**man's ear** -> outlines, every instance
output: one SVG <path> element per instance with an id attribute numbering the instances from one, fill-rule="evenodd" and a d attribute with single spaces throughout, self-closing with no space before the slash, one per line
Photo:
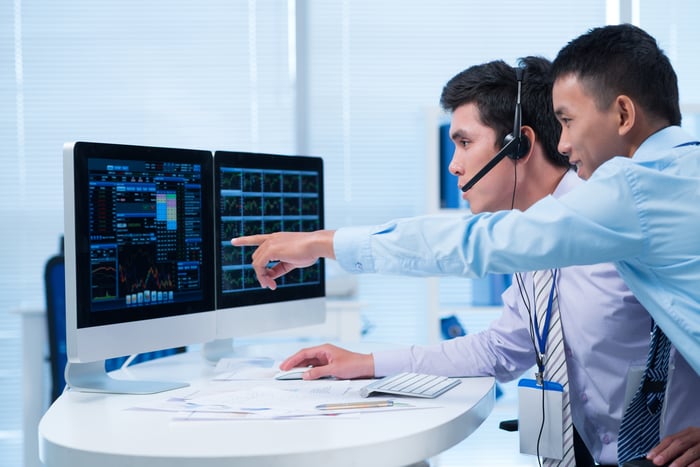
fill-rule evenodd
<path id="1" fill-rule="evenodd" d="M 521 128 L 521 133 L 524 137 L 528 139 L 529 144 L 529 148 L 526 154 L 522 156 L 519 160 L 527 160 L 533 152 L 536 141 L 536 135 L 533 129 L 530 126 L 524 125 Z"/>
<path id="2" fill-rule="evenodd" d="M 619 135 L 623 136 L 629 133 L 635 125 L 637 118 L 636 105 L 632 99 L 625 95 L 619 95 L 614 102 L 614 110 L 617 121 Z"/>

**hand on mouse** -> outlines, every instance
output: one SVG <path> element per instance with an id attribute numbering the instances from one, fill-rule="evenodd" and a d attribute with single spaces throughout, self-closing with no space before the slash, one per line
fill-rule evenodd
<path id="1" fill-rule="evenodd" d="M 330 344 L 323 345 L 302 349 L 282 362 L 280 369 L 284 371 L 297 367 L 314 366 L 304 373 L 303 379 L 310 380 L 331 376 L 341 379 L 374 378 L 374 362 L 372 354 L 365 354 L 353 352 Z"/>

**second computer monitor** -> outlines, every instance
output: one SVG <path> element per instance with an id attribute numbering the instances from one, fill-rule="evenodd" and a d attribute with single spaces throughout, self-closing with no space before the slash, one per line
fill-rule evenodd
<path id="1" fill-rule="evenodd" d="M 216 151 L 214 161 L 216 260 L 217 268 L 216 284 L 217 338 L 244 336 L 269 331 L 320 323 L 325 320 L 325 273 L 323 259 L 308 268 L 297 269 L 276 280 L 278 284 L 276 291 L 264 289 L 259 285 L 251 264 L 254 247 L 233 247 L 229 241 L 234 237 L 284 231 L 305 232 L 324 229 L 323 169 L 322 159 L 308 156 L 288 156 L 221 151 Z"/>

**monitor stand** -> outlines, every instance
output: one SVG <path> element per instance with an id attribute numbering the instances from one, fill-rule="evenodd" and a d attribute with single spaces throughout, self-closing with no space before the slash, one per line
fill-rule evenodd
<path id="1" fill-rule="evenodd" d="M 202 350 L 202 355 L 206 362 L 215 365 L 223 358 L 229 358 L 235 355 L 233 342 L 233 338 L 224 338 L 218 339 L 204 343 Z"/>
<path id="2" fill-rule="evenodd" d="M 221 359 L 242 359 L 247 360 L 254 359 L 258 365 L 263 360 L 272 364 L 275 360 L 268 356 L 261 356 L 259 346 L 241 345 L 236 348 L 234 338 L 219 338 L 203 344 L 200 352 L 205 362 L 212 366 L 217 366 Z M 298 345 L 293 348 L 296 350 Z"/>
<path id="3" fill-rule="evenodd" d="M 120 394 L 151 394 L 189 386 L 189 384 L 184 382 L 131 380 L 116 379 L 109 376 L 105 370 L 105 360 L 85 363 L 76 363 L 68 362 L 65 369 L 65 380 L 67 385 L 70 389 L 82 392 L 113 393 Z"/>

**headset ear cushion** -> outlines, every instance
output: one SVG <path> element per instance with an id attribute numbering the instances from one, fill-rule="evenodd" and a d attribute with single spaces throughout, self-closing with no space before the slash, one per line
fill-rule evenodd
<path id="1" fill-rule="evenodd" d="M 517 150 L 514 155 L 513 159 L 519 159 L 527 155 L 530 150 L 531 145 L 529 139 L 525 135 L 521 133 L 520 139 L 520 143 Z"/>

